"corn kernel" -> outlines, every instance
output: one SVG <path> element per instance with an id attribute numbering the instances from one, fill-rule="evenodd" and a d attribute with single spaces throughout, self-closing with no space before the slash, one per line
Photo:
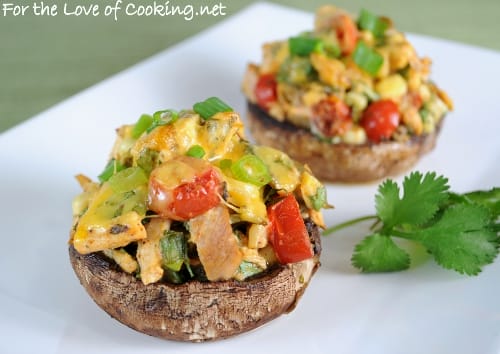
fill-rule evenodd
<path id="1" fill-rule="evenodd" d="M 353 108 L 353 110 L 358 111 L 362 111 L 366 108 L 368 104 L 368 100 L 367 96 L 363 94 L 358 92 L 351 91 L 346 94 L 345 99 L 345 103 Z"/>
<path id="2" fill-rule="evenodd" d="M 408 89 L 407 84 L 403 77 L 398 74 L 394 74 L 380 80 L 375 86 L 375 91 L 379 94 L 382 99 L 393 99 L 397 100 L 406 93 Z"/>
<path id="3" fill-rule="evenodd" d="M 350 144 L 361 144 L 365 143 L 367 139 L 365 130 L 361 127 L 357 125 L 353 125 L 342 137 L 343 142 Z"/>
<path id="4" fill-rule="evenodd" d="M 375 44 L 375 38 L 372 32 L 367 30 L 364 30 L 360 32 L 360 36 L 361 38 L 368 46 L 373 47 Z"/>
<path id="5" fill-rule="evenodd" d="M 267 230 L 266 226 L 259 224 L 253 224 L 249 227 L 248 234 L 248 247 L 253 249 L 257 249 L 265 247 L 267 244 Z"/>
<path id="6" fill-rule="evenodd" d="M 391 44 L 402 43 L 406 41 L 405 36 L 400 32 L 393 28 L 389 28 L 385 33 L 387 37 L 387 42 Z"/>
<path id="7" fill-rule="evenodd" d="M 399 43 L 391 47 L 389 58 L 390 62 L 390 66 L 392 71 L 396 71 L 402 69 L 408 65 L 410 61 L 416 57 L 416 53 L 410 43 L 406 42 L 402 42 L 404 43 Z"/>

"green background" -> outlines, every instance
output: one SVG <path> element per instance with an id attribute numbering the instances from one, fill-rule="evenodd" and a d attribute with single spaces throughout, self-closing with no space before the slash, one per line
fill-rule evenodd
<path id="1" fill-rule="evenodd" d="M 9 128 L 86 88 L 226 18 L 254 2 L 246 0 L 171 0 L 169 5 L 213 5 L 221 3 L 226 7 L 226 16 L 198 16 L 187 22 L 182 16 L 156 17 L 142 17 L 122 16 L 116 21 L 103 15 L 95 17 L 79 17 L 59 15 L 53 17 L 28 15 L 15 17 L 11 15 L 4 16 L 0 10 L 0 133 Z M 355 14 L 363 7 L 392 18 L 400 30 L 449 39 L 500 51 L 500 0 L 411 0 L 384 0 L 380 1 L 338 0 L 332 3 Z M 100 8 L 114 4 L 116 0 L 70 0 L 64 1 L 44 0 L 45 4 L 57 4 L 60 10 L 65 2 L 70 9 L 79 4 L 99 4 Z M 272 2 L 313 12 L 318 6 L 329 2 L 325 0 L 304 1 L 298 0 L 285 1 L 276 0 Z M 6 3 L 32 5 L 35 0 L 0 0 L 0 7 Z M 124 4 L 131 2 L 137 4 L 154 2 L 142 0 L 123 0 Z M 477 63 L 471 63 L 471 67 L 463 70 L 472 70 Z M 156 0 L 163 4 L 165 0 Z M 278 18 L 275 26 L 279 26 Z"/>

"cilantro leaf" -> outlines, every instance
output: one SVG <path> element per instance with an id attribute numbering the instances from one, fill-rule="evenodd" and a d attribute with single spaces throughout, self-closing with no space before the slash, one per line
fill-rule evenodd
<path id="1" fill-rule="evenodd" d="M 400 271 L 408 268 L 410 263 L 410 258 L 407 252 L 400 248 L 390 237 L 375 233 L 365 238 L 359 243 L 356 246 L 351 262 L 355 267 L 360 269 L 364 272 L 379 272 Z"/>
<path id="2" fill-rule="evenodd" d="M 400 190 L 396 183 L 389 179 L 381 185 L 375 198 L 376 208 L 377 214 L 384 223 L 384 228 L 389 229 L 400 224 L 420 225 L 429 221 L 435 214 L 438 210 L 440 206 L 448 197 L 448 180 L 442 176 L 436 176 L 436 172 L 426 173 L 424 177 L 421 172 L 413 172 L 403 180 L 403 195 L 400 199 Z"/>
<path id="3" fill-rule="evenodd" d="M 399 196 L 400 192 L 398 185 L 392 180 L 388 179 L 379 186 L 378 191 L 375 197 L 375 206 L 376 212 L 378 216 L 384 223 L 389 224 L 397 224 L 393 220 L 396 211 L 400 202 Z"/>
<path id="4" fill-rule="evenodd" d="M 492 263 L 498 253 L 499 240 L 496 232 L 492 228 L 493 222 L 489 210 L 481 206 L 473 204 L 455 204 L 445 210 L 441 218 L 428 227 L 414 232 L 410 238 L 423 244 L 435 258 L 436 262 L 445 268 L 454 270 L 462 274 L 477 275 L 481 270 L 482 266 Z"/>
<path id="5" fill-rule="evenodd" d="M 495 187 L 490 190 L 486 191 L 481 191 L 483 190 L 478 191 L 470 192 L 463 195 L 468 200 L 482 205 L 490 209 L 492 213 L 494 218 L 500 218 L 500 187 Z"/>
<path id="6" fill-rule="evenodd" d="M 454 270 L 462 274 L 473 275 L 479 274 L 484 266 L 493 262 L 499 252 L 500 242 L 500 186 L 486 191 L 480 190 L 462 194 L 449 191 L 448 179 L 443 176 L 437 176 L 435 172 L 429 172 L 424 175 L 419 172 L 413 172 L 402 181 L 402 193 L 398 184 L 389 179 L 381 184 L 375 197 L 376 214 L 356 218 L 325 230 L 324 235 L 335 232 L 341 229 L 366 220 L 376 219 L 370 229 L 372 233 L 356 245 L 351 261 L 354 266 L 365 272 L 378 272 L 395 271 L 407 269 L 410 263 L 410 255 L 393 242 L 393 237 L 401 238 L 421 244 L 434 257 L 436 262 L 444 268 Z"/>

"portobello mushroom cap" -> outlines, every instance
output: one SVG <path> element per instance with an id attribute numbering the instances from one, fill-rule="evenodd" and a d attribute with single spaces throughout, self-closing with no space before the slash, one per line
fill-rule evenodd
<path id="1" fill-rule="evenodd" d="M 83 255 L 77 252 L 71 244 L 69 247 L 69 255 L 72 266 L 83 287 L 97 304 L 112 317 L 131 328 L 143 333 L 164 339 L 197 342 L 222 339 L 255 329 L 283 314 L 292 311 L 306 288 L 312 276 L 320 266 L 319 259 L 321 248 L 319 227 L 307 218 L 306 224 L 315 254 L 313 258 L 297 263 L 276 266 L 263 274 L 244 281 L 233 280 L 213 282 L 192 280 L 182 284 L 173 284 L 162 282 L 145 285 L 133 275 L 122 271 L 116 263 L 101 252 Z"/>
<path id="2" fill-rule="evenodd" d="M 358 183 L 375 181 L 390 176 L 396 176 L 408 170 L 417 163 L 421 156 L 434 149 L 443 120 L 442 118 L 433 133 L 413 136 L 407 142 L 385 141 L 378 143 L 370 142 L 358 145 L 343 143 L 334 144 L 321 140 L 306 129 L 298 127 L 288 122 L 280 122 L 273 118 L 256 104 L 247 101 L 247 113 L 248 125 L 253 137 L 258 144 L 271 146 L 277 149 L 286 151 L 289 156 L 298 161 L 309 166 L 316 177 L 330 182 Z"/>

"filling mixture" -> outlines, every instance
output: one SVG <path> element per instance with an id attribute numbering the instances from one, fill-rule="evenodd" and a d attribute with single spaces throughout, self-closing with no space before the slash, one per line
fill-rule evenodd
<path id="1" fill-rule="evenodd" d="M 134 275 L 145 284 L 159 282 L 182 283 L 192 279 L 203 281 L 240 280 L 259 275 L 276 265 L 307 261 L 319 256 L 319 240 L 315 240 L 309 229 L 315 225 L 323 226 L 321 208 L 328 207 L 325 187 L 312 175 L 309 169 L 291 160 L 286 154 L 268 147 L 251 145 L 244 137 L 243 126 L 238 114 L 218 98 L 213 97 L 194 105 L 193 109 L 180 111 L 167 110 L 141 116 L 135 124 L 120 126 L 108 164 L 96 182 L 80 174 L 76 177 L 84 191 L 73 200 L 74 226 L 72 230 L 70 242 L 79 253 L 84 254 L 101 251 L 116 262 L 123 271 Z"/>
<path id="2" fill-rule="evenodd" d="M 249 64 L 242 85 L 243 91 L 249 101 L 258 105 L 277 121 L 286 121 L 298 127 L 308 129 L 320 139 L 334 143 L 363 144 L 368 142 L 375 143 L 388 140 L 405 142 L 412 136 L 432 133 L 436 130 L 440 121 L 453 106 L 452 100 L 429 79 L 431 60 L 427 57 L 419 58 L 414 48 L 403 34 L 395 29 L 390 19 L 378 16 L 363 9 L 356 20 L 341 9 L 328 5 L 317 9 L 314 31 L 301 33 L 286 40 L 263 44 L 263 56 L 261 65 Z"/>

